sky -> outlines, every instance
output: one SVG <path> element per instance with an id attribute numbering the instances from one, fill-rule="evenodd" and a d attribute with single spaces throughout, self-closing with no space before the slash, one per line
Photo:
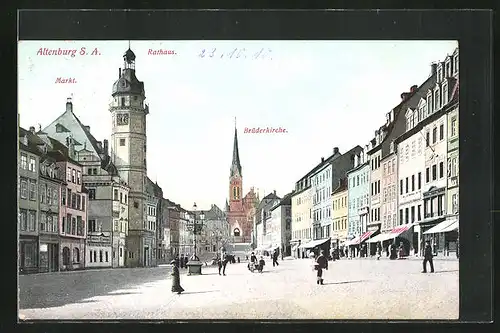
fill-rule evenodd
<path id="1" fill-rule="evenodd" d="M 294 189 L 295 183 L 337 147 L 342 154 L 357 145 L 364 147 L 374 135 L 374 131 L 385 123 L 385 114 L 401 102 L 400 95 L 414 85 L 420 85 L 429 77 L 432 62 L 441 61 L 459 45 L 457 41 L 131 41 L 130 46 L 136 56 L 136 76 L 144 85 L 150 113 L 147 117 L 147 175 L 162 187 L 164 196 L 190 210 L 195 201 L 199 209 L 209 209 L 212 203 L 223 208 L 229 193 L 229 175 L 232 156 L 235 121 L 238 130 L 239 150 L 242 168 L 244 193 L 255 187 L 262 197 L 274 189 L 280 197 Z M 108 109 L 113 84 L 118 78 L 118 69 L 123 66 L 123 55 L 129 46 L 129 41 L 20 41 L 18 48 L 18 108 L 21 126 L 27 129 L 32 126 L 44 128 L 64 112 L 67 98 L 73 96 L 73 111 L 99 141 L 109 139 L 111 134 L 111 114 Z M 40 48 L 77 50 L 75 55 L 37 55 Z M 287 133 L 244 133 L 244 128 L 285 128 Z M 56 83 L 56 78 L 74 78 L 75 83 Z M 151 54 L 150 50 L 174 50 L 166 55 Z M 79 54 L 83 46 L 87 54 Z"/>

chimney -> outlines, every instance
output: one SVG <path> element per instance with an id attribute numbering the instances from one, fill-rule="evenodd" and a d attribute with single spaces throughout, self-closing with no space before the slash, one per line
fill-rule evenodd
<path id="1" fill-rule="evenodd" d="M 404 101 L 409 97 L 410 93 L 406 92 L 404 92 L 401 94 L 401 98 L 403 102 Z"/>
<path id="2" fill-rule="evenodd" d="M 324 157 L 321 158 L 321 163 L 324 163 Z"/>
<path id="3" fill-rule="evenodd" d="M 71 136 L 70 135 L 67 139 L 68 150 L 68 154 L 71 159 L 74 159 L 74 153 L 75 155 L 74 146 L 74 142 Z"/>
<path id="4" fill-rule="evenodd" d="M 108 140 L 106 139 L 104 139 L 104 153 L 107 157 L 108 153 Z"/>
<path id="5" fill-rule="evenodd" d="M 119 68 L 119 77 L 117 78 L 121 78 L 121 68 Z"/>
<path id="6" fill-rule="evenodd" d="M 413 93 L 417 90 L 418 86 L 416 85 L 414 85 L 410 87 L 410 93 Z"/>
<path id="7" fill-rule="evenodd" d="M 333 149 L 333 153 L 334 155 L 338 153 L 339 152 L 339 148 L 338 147 L 334 147 Z"/>
<path id="8" fill-rule="evenodd" d="M 30 126 L 29 131 L 33 134 L 35 134 L 35 127 L 34 126 Z"/>
<path id="9" fill-rule="evenodd" d="M 437 72 L 437 63 L 432 63 L 431 66 L 431 76 L 436 74 Z"/>
<path id="10" fill-rule="evenodd" d="M 41 132 L 41 124 L 38 124 L 38 131 Z"/>
<path id="11" fill-rule="evenodd" d="M 73 111 L 72 98 L 70 97 L 68 98 L 67 99 L 66 108 L 66 112 L 71 112 Z"/>
<path id="12" fill-rule="evenodd" d="M 90 126 L 82 126 L 84 127 L 86 131 L 90 132 Z"/>
<path id="13" fill-rule="evenodd" d="M 274 195 L 276 195 L 276 190 L 273 190 Z"/>

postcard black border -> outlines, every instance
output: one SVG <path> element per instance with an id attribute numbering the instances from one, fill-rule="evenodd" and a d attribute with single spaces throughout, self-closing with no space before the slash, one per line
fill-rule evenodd
<path id="1" fill-rule="evenodd" d="M 446 11 L 442 10 L 390 11 L 216 11 L 171 11 L 167 12 L 129 11 L 23 11 L 19 13 L 19 39 L 51 39 L 72 40 L 83 39 L 137 39 L 160 40 L 279 39 L 321 40 L 336 39 L 393 39 L 397 40 L 420 39 L 458 39 L 460 46 L 460 175 L 460 239 L 460 310 L 461 320 L 472 321 L 489 321 L 492 316 L 492 174 L 492 51 L 492 34 L 491 27 L 493 15 L 491 11 Z M 16 156 L 16 127 L 17 118 L 14 112 L 1 112 L 1 142 L 4 153 Z M 19 324 L 23 330 L 38 330 L 42 328 L 58 331 L 60 326 L 65 332 L 72 324 L 53 325 L 55 324 Z M 16 203 L 6 200 L 1 205 L 8 204 L 3 211 L 8 213 L 6 221 L 17 220 Z M 419 325 L 399 323 L 405 330 L 422 329 L 430 330 L 432 325 L 421 321 Z M 372 323 L 353 321 L 341 325 L 346 326 L 355 325 L 370 332 Z M 117 331 L 122 325 L 117 326 L 104 324 L 91 328 L 108 332 Z M 312 329 L 308 321 L 287 321 L 295 324 L 294 329 Z M 132 327 L 165 330 L 160 326 L 135 323 Z M 196 327 L 204 331 L 208 328 L 194 324 L 174 324 L 174 328 Z M 6 179 L 8 188 L 17 188 L 15 180 Z M 16 158 L 12 158 L 11 170 L 17 170 Z M 17 97 L 8 109 L 17 109 Z M 440 330 L 453 324 L 451 322 L 437 326 Z M 243 324 L 235 323 L 232 329 L 243 329 Z M 14 237 L 13 248 L 17 258 L 17 243 Z M 12 267 L 8 272 L 16 272 L 18 267 Z M 8 225 L 13 228 L 12 234 L 16 234 L 16 226 Z M 10 87 L 17 87 L 17 79 Z M 216 330 L 219 325 L 210 325 Z M 7 289 L 14 292 L 17 288 Z M 17 65 L 14 53 L 14 64 Z"/>

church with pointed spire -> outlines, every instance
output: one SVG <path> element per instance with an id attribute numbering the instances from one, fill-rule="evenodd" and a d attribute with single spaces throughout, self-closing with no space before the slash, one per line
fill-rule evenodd
<path id="1" fill-rule="evenodd" d="M 230 226 L 231 236 L 233 243 L 245 243 L 249 244 L 253 242 L 253 230 L 255 211 L 259 201 L 258 195 L 253 187 L 244 197 L 242 168 L 240 160 L 236 122 L 235 126 L 232 161 L 230 168 L 229 185 L 229 200 L 226 200 L 226 212 Z"/>

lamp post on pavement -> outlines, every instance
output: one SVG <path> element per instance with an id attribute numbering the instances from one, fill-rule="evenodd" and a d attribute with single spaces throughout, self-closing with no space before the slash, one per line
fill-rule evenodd
<path id="1" fill-rule="evenodd" d="M 193 209 L 193 220 L 187 223 L 187 230 L 193 232 L 194 242 L 194 254 L 189 260 L 187 264 L 188 268 L 188 275 L 202 275 L 201 268 L 202 264 L 197 255 L 197 236 L 201 231 L 203 227 L 204 215 L 200 213 L 200 219 L 197 218 L 197 206 L 194 202 Z"/>

